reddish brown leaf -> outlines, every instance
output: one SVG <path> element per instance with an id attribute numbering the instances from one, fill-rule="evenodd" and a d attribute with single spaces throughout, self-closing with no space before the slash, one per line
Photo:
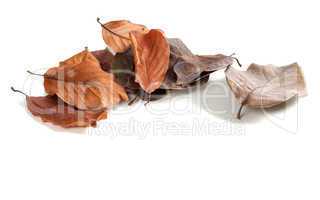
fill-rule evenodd
<path id="1" fill-rule="evenodd" d="M 45 122 L 49 122 L 56 125 L 61 126 L 65 128 L 80 127 L 86 127 L 91 126 L 95 127 L 97 121 L 107 118 L 107 113 L 105 110 L 93 111 L 89 111 L 79 110 L 76 108 L 65 103 L 55 95 L 53 96 L 32 97 L 26 96 L 27 105 L 28 109 L 33 115 L 41 118 Z"/>
<path id="2" fill-rule="evenodd" d="M 138 32 L 131 32 L 130 36 L 132 43 L 132 48 L 134 57 L 135 71 L 135 81 L 139 83 L 143 90 L 147 92 L 147 93 L 151 93 L 160 87 L 164 79 L 169 66 L 169 54 L 170 50 L 168 42 L 160 30 L 151 29 L 147 34 L 143 34 Z"/>
<path id="3" fill-rule="evenodd" d="M 127 102 L 128 97 L 124 89 L 120 85 L 115 82 L 112 74 L 103 71 L 100 66 L 99 61 L 87 50 L 86 50 L 60 63 L 60 67 L 55 67 L 48 70 L 45 75 L 44 87 L 47 93 L 51 95 L 55 94 L 68 104 L 75 106 L 80 109 L 96 109 L 109 108 L 123 100 Z"/>
<path id="4" fill-rule="evenodd" d="M 143 33 L 147 33 L 149 31 L 148 30 L 145 26 L 137 24 L 131 23 L 130 21 L 124 20 L 120 20 L 118 21 L 111 21 L 102 25 L 102 35 L 105 42 L 115 53 L 127 51 L 126 50 L 130 47 L 131 43 L 129 38 L 129 34 L 134 31 L 137 32 Z"/>

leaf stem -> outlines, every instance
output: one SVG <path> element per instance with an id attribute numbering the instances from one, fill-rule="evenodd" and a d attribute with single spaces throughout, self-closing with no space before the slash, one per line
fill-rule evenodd
<path id="1" fill-rule="evenodd" d="M 232 65 L 228 65 L 225 70 L 226 73 L 230 68 L 231 66 Z"/>
<path id="2" fill-rule="evenodd" d="M 108 28 L 103 24 L 100 22 L 100 18 L 98 16 L 97 21 L 101 26 L 101 27 L 109 32 L 114 35 L 119 37 L 123 39 L 130 40 L 130 38 L 126 37 L 115 32 Z"/>
<path id="3" fill-rule="evenodd" d="M 231 57 L 235 60 L 236 60 L 236 61 L 240 68 L 241 66 L 242 68 L 242 65 L 239 60 L 239 59 L 235 57 Z"/>
<path id="4" fill-rule="evenodd" d="M 150 103 L 151 95 L 150 93 L 147 93 L 147 102 L 143 105 L 145 106 Z"/>
<path id="5" fill-rule="evenodd" d="M 237 119 L 239 119 L 240 121 L 241 117 L 241 112 L 243 108 L 244 104 L 244 101 L 239 108 L 238 112 L 237 113 Z"/>
<path id="6" fill-rule="evenodd" d="M 140 95 L 136 95 L 135 97 L 128 102 L 129 107 L 130 106 L 134 103 L 135 103 L 139 96 Z"/>
<path id="7" fill-rule="evenodd" d="M 70 82 L 72 81 L 61 80 L 55 77 L 49 76 L 45 74 L 40 74 L 32 72 L 28 70 L 27 69 L 27 73 L 30 73 L 28 74 L 39 76 L 53 80 L 60 81 Z"/>
<path id="8" fill-rule="evenodd" d="M 198 81 L 202 80 L 202 79 L 207 77 L 210 76 L 211 73 L 207 73 L 207 74 L 200 76 L 192 81 L 192 83 Z"/>
<path id="9" fill-rule="evenodd" d="M 229 56 L 229 57 L 233 58 L 237 63 L 239 66 L 240 67 L 242 67 L 242 65 L 237 57 L 234 56 L 237 54 L 233 53 Z"/>
<path id="10" fill-rule="evenodd" d="M 32 72 L 28 70 L 27 69 L 27 73 L 31 74 L 32 75 L 42 76 L 42 77 L 46 75 L 40 74 L 39 74 Z"/>
<path id="11" fill-rule="evenodd" d="M 14 93 L 15 92 L 22 94 L 27 97 L 29 96 L 25 93 L 21 91 L 16 89 L 13 87 L 11 87 L 11 89 Z"/>

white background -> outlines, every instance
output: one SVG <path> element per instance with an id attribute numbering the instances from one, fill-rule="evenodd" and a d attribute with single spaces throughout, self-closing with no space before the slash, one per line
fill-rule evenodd
<path id="1" fill-rule="evenodd" d="M 320 17 L 318 1 L 281 1 L 277 0 L 259 1 L 250 0 L 238 1 L 172 1 L 131 1 L 127 0 L 111 1 L 23 1 L 12 0 L 0 2 L 1 96 L 0 163 L 0 199 L 147 199 L 282 199 L 320 199 L 320 170 L 319 155 L 320 151 L 319 114 L 319 52 L 320 38 L 319 21 Z M 212 98 L 202 104 L 203 98 L 190 102 L 190 93 L 178 94 L 151 104 L 145 108 L 141 102 L 130 108 L 124 105 L 112 111 L 107 120 L 101 122 L 96 129 L 65 130 L 42 123 L 27 112 L 23 96 L 10 92 L 9 87 L 13 86 L 33 95 L 42 95 L 42 79 L 27 76 L 26 69 L 36 71 L 54 66 L 60 61 L 80 51 L 87 45 L 91 50 L 104 48 L 100 27 L 95 21 L 98 16 L 105 21 L 124 18 L 154 28 L 161 28 L 170 37 L 180 37 L 196 54 L 236 53 L 245 67 L 251 63 L 283 65 L 298 61 L 305 74 L 309 95 L 280 108 L 274 109 L 267 113 L 246 109 L 242 121 L 234 120 L 234 112 L 229 108 L 238 104 L 229 102 L 228 98 L 218 100 Z M 212 76 L 208 87 L 192 93 L 201 95 L 205 92 L 217 92 L 224 83 L 223 72 Z M 181 130 L 185 126 L 189 126 L 196 122 L 213 125 L 213 130 L 196 131 L 197 127 L 190 130 Z M 158 130 L 174 123 L 179 127 L 174 131 Z M 126 126 L 132 121 L 138 122 L 135 129 Z M 226 108 L 227 112 L 215 112 L 210 109 Z M 161 122 L 160 128 L 153 123 Z"/>

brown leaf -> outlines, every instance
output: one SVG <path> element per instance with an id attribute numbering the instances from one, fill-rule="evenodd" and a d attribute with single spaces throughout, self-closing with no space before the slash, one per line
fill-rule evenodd
<path id="1" fill-rule="evenodd" d="M 212 72 L 223 69 L 233 64 L 234 59 L 232 57 L 223 55 L 221 54 L 216 54 L 218 55 L 197 56 L 199 55 L 193 56 L 183 56 L 179 59 L 182 59 L 176 63 L 174 67 L 174 70 L 177 75 L 177 83 L 180 84 L 184 84 L 192 82 L 198 77 L 199 77 L 202 72 Z"/>
<path id="2" fill-rule="evenodd" d="M 169 54 L 170 50 L 168 42 L 161 31 L 153 29 L 146 34 L 141 33 L 137 32 L 131 32 L 130 36 L 132 43 L 132 48 L 134 57 L 135 69 L 135 81 L 139 83 L 142 88 L 148 93 L 151 93 L 160 87 L 165 77 L 169 64 Z"/>
<path id="3" fill-rule="evenodd" d="M 76 108 L 65 103 L 55 95 L 53 96 L 32 97 L 28 96 L 26 97 L 27 105 L 28 109 L 33 115 L 41 118 L 45 122 L 49 122 L 56 125 L 61 126 L 65 128 L 80 127 L 86 127 L 91 126 L 95 127 L 97 121 L 107 118 L 107 113 L 105 110 L 89 111 L 79 110 Z"/>
<path id="4" fill-rule="evenodd" d="M 139 84 L 135 82 L 134 64 L 132 52 L 131 48 L 130 48 L 124 52 L 120 53 L 118 53 L 115 55 L 112 63 L 110 72 L 115 76 L 115 80 L 127 90 L 127 89 L 131 90 L 135 90 L 140 89 L 140 88 Z"/>
<path id="5" fill-rule="evenodd" d="M 177 90 L 182 90 L 189 89 L 206 84 L 209 80 L 210 76 L 209 76 L 211 72 L 205 72 L 201 73 L 198 77 L 191 82 L 189 83 L 178 84 L 177 81 L 177 76 L 173 70 L 168 70 L 166 77 L 163 83 L 160 88 L 164 89 Z"/>
<path id="6" fill-rule="evenodd" d="M 281 67 L 276 67 L 272 65 L 263 65 L 251 64 L 247 70 L 248 71 L 239 71 L 231 67 L 226 70 L 226 77 L 228 84 L 235 96 L 241 104 L 238 114 L 238 119 L 240 116 L 241 108 L 245 105 L 255 108 L 269 108 L 277 105 L 287 101 L 295 96 L 302 96 L 306 95 L 306 90 L 305 83 L 302 71 L 297 63 L 293 63 L 293 64 Z"/>
<path id="7" fill-rule="evenodd" d="M 126 51 L 130 46 L 131 42 L 129 38 L 129 34 L 134 31 L 137 32 L 143 33 L 147 33 L 149 31 L 145 26 L 137 24 L 131 23 L 130 21 L 124 20 L 121 20 L 117 21 L 111 21 L 102 25 L 102 35 L 105 42 L 115 53 L 122 52 Z"/>
<path id="8" fill-rule="evenodd" d="M 199 85 L 206 83 L 209 79 L 209 76 L 203 77 L 205 78 L 200 78 L 201 75 L 194 81 L 190 83 L 186 83 L 182 84 L 177 83 L 178 77 L 174 69 L 177 64 L 182 58 L 182 56 L 194 56 L 194 54 L 189 49 L 180 39 L 176 38 L 169 38 L 168 40 L 170 47 L 170 57 L 169 68 L 166 75 L 165 80 L 164 79 L 162 86 L 161 84 L 161 88 L 165 89 L 169 89 L 180 90 L 190 88 Z"/>
<path id="9" fill-rule="evenodd" d="M 175 39 L 169 39 L 171 50 L 171 61 L 170 66 L 177 76 L 177 84 L 187 84 L 192 82 L 200 76 L 204 72 L 212 72 L 223 69 L 233 64 L 234 60 L 231 56 L 226 56 L 221 54 L 213 55 L 194 55 L 185 45 L 181 40 L 173 38 Z"/>
<path id="10" fill-rule="evenodd" d="M 133 61 L 133 57 L 131 48 L 128 49 L 128 50 L 122 53 L 118 53 L 115 55 L 112 63 L 110 72 L 114 75 L 116 82 L 123 86 L 125 89 L 129 97 L 129 105 L 130 105 L 139 99 L 141 99 L 145 101 L 154 101 L 159 99 L 163 97 L 167 94 L 167 91 L 162 89 L 158 89 L 149 94 L 143 91 L 139 84 L 135 82 L 134 65 Z"/>
<path id="11" fill-rule="evenodd" d="M 99 62 L 102 69 L 107 72 L 110 72 L 111 66 L 111 64 L 114 58 L 114 56 L 109 50 L 105 49 L 101 50 L 99 50 L 93 51 L 91 52 Z"/>
<path id="12" fill-rule="evenodd" d="M 163 84 L 161 88 L 172 89 L 183 89 L 195 86 L 199 83 L 202 84 L 206 83 L 209 79 L 209 74 L 215 71 L 226 68 L 228 66 L 233 64 L 234 58 L 220 54 L 217 55 L 201 56 L 194 55 L 188 48 L 179 38 L 175 38 L 168 39 L 170 46 L 170 60 L 169 69 Z"/>
<path id="13" fill-rule="evenodd" d="M 179 56 L 185 55 L 194 56 L 191 52 L 180 39 L 173 38 L 175 39 L 168 39 L 170 47 L 170 52 L 169 69 L 166 74 L 165 78 L 160 88 L 163 89 L 167 89 L 180 90 L 189 88 L 204 84 L 209 80 L 209 72 L 202 72 L 199 77 L 196 78 L 193 82 L 185 84 L 177 84 L 177 76 L 173 69 L 176 63 Z M 135 97 L 137 93 L 142 99 L 146 99 L 146 94 L 143 94 L 140 90 L 140 86 L 135 82 L 134 65 L 132 51 L 130 47 L 128 50 L 122 53 L 117 53 L 114 57 L 111 66 L 111 72 L 115 77 L 116 81 L 125 88 L 128 94 L 134 94 Z M 154 95 L 160 96 L 152 93 L 151 94 L 152 100 L 157 98 L 152 97 Z M 165 94 L 165 92 L 160 92 L 160 94 Z"/>
<path id="14" fill-rule="evenodd" d="M 95 109 L 99 110 L 103 108 L 109 108 L 123 100 L 127 102 L 128 97 L 124 89 L 120 85 L 115 82 L 112 74 L 103 71 L 100 66 L 99 61 L 87 49 L 60 63 L 59 67 L 50 68 L 44 76 L 44 86 L 46 91 L 50 96 L 55 94 L 68 104 L 75 106 L 80 109 Z"/>

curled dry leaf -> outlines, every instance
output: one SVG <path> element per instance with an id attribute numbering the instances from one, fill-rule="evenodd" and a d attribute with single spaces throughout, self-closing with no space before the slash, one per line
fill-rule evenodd
<path id="1" fill-rule="evenodd" d="M 209 79 L 209 74 L 218 70 L 223 69 L 233 64 L 234 58 L 230 56 L 226 56 L 221 54 L 204 56 L 198 55 L 194 55 L 180 39 L 174 38 L 168 39 L 170 46 L 170 60 L 169 69 L 163 84 L 162 88 L 171 89 L 183 89 L 197 85 L 198 83 L 202 84 L 206 83 Z"/>
<path id="2" fill-rule="evenodd" d="M 269 108 L 277 105 L 287 101 L 295 96 L 302 96 L 306 95 L 306 88 L 304 79 L 302 71 L 297 63 L 293 63 L 293 64 L 281 67 L 276 67 L 272 65 L 263 65 L 251 64 L 247 70 L 248 71 L 239 71 L 231 67 L 226 70 L 226 77 L 228 84 L 235 96 L 241 104 L 237 117 L 240 118 L 242 106 L 246 105 L 255 108 Z"/>
<path id="3" fill-rule="evenodd" d="M 132 32 L 146 33 L 149 31 L 145 26 L 137 24 L 131 23 L 130 21 L 124 20 L 119 20 L 117 21 L 111 21 L 102 25 L 102 33 L 103 39 L 108 46 L 116 53 L 125 51 L 130 47 L 131 43 L 130 39 L 129 38 L 129 34 Z M 99 18 L 98 21 L 99 23 Z"/>
<path id="4" fill-rule="evenodd" d="M 143 90 L 150 94 L 154 91 L 159 88 L 163 81 L 167 72 L 169 64 L 169 54 L 170 50 L 168 42 L 160 30 L 152 29 L 148 33 L 144 34 L 139 32 L 131 32 L 130 36 L 132 43 L 132 47 L 134 59 L 135 69 L 135 81 L 138 82 Z"/>
<path id="5" fill-rule="evenodd" d="M 197 56 L 199 55 L 191 56 L 184 56 L 180 57 L 180 60 L 175 64 L 174 69 L 174 70 L 177 75 L 177 83 L 180 84 L 185 84 L 193 82 L 196 79 L 204 72 L 212 72 L 223 69 L 233 64 L 234 59 L 232 57 L 223 55 L 221 54 L 216 54 L 218 55 Z"/>
<path id="6" fill-rule="evenodd" d="M 194 76 L 195 78 L 194 79 L 190 81 L 185 83 L 180 83 L 182 82 L 177 79 L 181 80 L 184 75 L 182 74 L 177 74 L 176 71 L 183 71 L 184 66 L 180 64 L 183 61 L 184 57 L 193 57 L 195 56 L 181 40 L 177 38 L 169 38 L 168 40 L 170 47 L 170 57 L 169 68 L 166 75 L 165 79 L 162 84 L 161 88 L 166 89 L 170 89 L 179 90 L 193 87 L 199 85 L 205 84 L 209 79 L 209 73 L 207 72 L 203 72 L 198 75 L 200 76 Z"/>
<path id="7" fill-rule="evenodd" d="M 27 105 L 28 109 L 33 115 L 41 118 L 45 122 L 49 122 L 56 125 L 61 126 L 65 128 L 80 127 L 87 127 L 91 126 L 95 127 L 97 121 L 107 118 L 107 114 L 105 110 L 101 110 L 89 111 L 79 110 L 73 106 L 71 106 L 65 103 L 55 95 L 54 96 L 50 96 L 32 97 L 28 96 L 26 97 Z"/>
<path id="8" fill-rule="evenodd" d="M 127 102 L 128 97 L 123 87 L 115 82 L 112 74 L 103 71 L 100 66 L 99 61 L 87 49 L 60 63 L 59 67 L 50 68 L 44 75 L 44 86 L 46 91 L 50 96 L 55 94 L 60 97 L 63 101 L 80 109 L 94 109 L 99 110 L 105 108 L 109 108 L 123 100 Z"/>

